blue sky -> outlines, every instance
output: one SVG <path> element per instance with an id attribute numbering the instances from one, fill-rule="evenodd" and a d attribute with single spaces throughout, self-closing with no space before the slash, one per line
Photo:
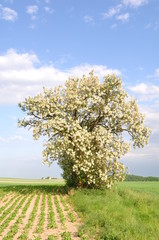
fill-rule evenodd
<path id="1" fill-rule="evenodd" d="M 42 165 L 42 148 L 43 140 L 35 141 L 32 138 L 32 133 L 17 127 L 17 119 L 23 117 L 22 113 L 18 107 L 18 103 L 28 96 L 33 96 L 40 92 L 43 86 L 50 87 L 60 84 L 64 84 L 65 80 L 70 76 L 80 76 L 94 69 L 95 73 L 101 78 L 109 73 L 114 73 L 121 76 L 125 88 L 129 94 L 137 99 L 140 109 L 146 116 L 145 123 L 152 129 L 153 133 L 150 138 L 149 145 L 142 149 L 132 149 L 131 153 L 124 157 L 122 161 L 129 167 L 129 172 L 135 174 L 147 176 L 150 175 L 159 176 L 159 49 L 158 45 L 159 39 L 159 4 L 158 0 L 111 0 L 107 1 L 103 0 L 33 0 L 1 0 L 0 3 L 0 177 L 14 177 L 37 178 L 49 176 L 60 177 L 61 171 L 55 162 L 51 167 Z"/>

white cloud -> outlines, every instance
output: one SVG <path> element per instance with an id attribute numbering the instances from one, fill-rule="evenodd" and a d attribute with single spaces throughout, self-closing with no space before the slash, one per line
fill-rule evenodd
<path id="1" fill-rule="evenodd" d="M 49 7 L 44 7 L 45 12 L 51 14 L 54 12 L 54 9 L 53 9 Z"/>
<path id="2" fill-rule="evenodd" d="M 143 101 L 146 100 L 146 101 L 156 99 L 154 98 L 159 98 L 159 86 L 155 85 L 153 85 L 142 83 L 140 83 L 135 86 L 130 86 L 127 88 L 133 92 L 133 93 L 138 94 L 138 98 Z"/>
<path id="3" fill-rule="evenodd" d="M 109 18 L 111 18 L 120 12 L 122 7 L 122 4 L 120 4 L 116 6 L 109 9 L 108 12 L 104 13 L 103 16 L 104 19 Z"/>
<path id="4" fill-rule="evenodd" d="M 134 96 L 138 99 L 140 111 L 145 115 L 145 124 L 149 126 L 153 133 L 156 133 L 154 134 L 159 133 L 159 107 L 158 109 L 159 103 L 159 87 L 158 85 L 142 83 L 139 83 L 138 85 L 126 87 L 129 89 L 129 93 L 133 93 L 133 97 Z M 152 135 L 152 140 L 155 139 L 154 142 L 159 142 L 159 135 L 157 134 L 157 138 L 156 136 Z M 146 101 L 146 105 L 145 103 Z"/>
<path id="5" fill-rule="evenodd" d="M 148 3 L 148 0 L 123 0 L 123 2 L 122 0 L 123 4 L 127 6 L 136 8 L 146 4 Z"/>
<path id="6" fill-rule="evenodd" d="M 135 86 L 129 87 L 128 87 L 130 90 L 136 93 L 140 94 L 149 95 L 153 95 L 154 97 L 157 96 L 159 97 L 159 86 L 153 85 L 149 85 L 145 83 L 140 83 Z"/>
<path id="7" fill-rule="evenodd" d="M 87 15 L 85 16 L 84 17 L 84 21 L 87 23 L 94 23 L 94 20 L 92 16 Z"/>
<path id="8" fill-rule="evenodd" d="M 144 113 L 146 117 L 146 123 L 151 129 L 153 133 L 159 133 L 159 111 L 157 110 L 155 110 L 151 108 L 147 108 L 143 107 L 142 110 L 143 114 Z M 158 139 L 157 144 L 159 141 L 159 135 L 158 137 L 157 135 Z"/>
<path id="9" fill-rule="evenodd" d="M 109 69 L 102 65 L 95 65 L 85 64 L 68 69 L 62 71 L 62 70 L 56 68 L 52 65 L 41 65 L 39 60 L 37 56 L 33 53 L 23 53 L 19 54 L 14 50 L 10 50 L 5 54 L 0 56 L 0 104 L 16 104 L 24 99 L 25 97 L 32 96 L 42 91 L 43 86 L 49 87 L 53 87 L 56 85 L 63 84 L 69 76 L 76 76 L 80 77 L 84 74 L 88 74 L 93 68 L 95 73 L 101 78 L 105 75 L 113 73 L 120 75 L 120 71 L 117 69 Z"/>
<path id="10" fill-rule="evenodd" d="M 19 54 L 13 49 L 9 49 L 6 54 L 2 55 L 0 55 L 0 71 L 7 70 L 7 69 L 11 70 L 15 70 L 15 69 L 19 70 L 22 69 L 26 69 L 31 68 L 33 63 L 40 63 L 37 57 L 34 53 L 30 54 L 31 53 L 25 53 Z"/>
<path id="11" fill-rule="evenodd" d="M 6 142 L 6 139 L 2 137 L 0 137 L 0 142 Z"/>
<path id="12" fill-rule="evenodd" d="M 81 77 L 83 74 L 87 74 L 93 69 L 94 69 L 94 73 L 97 75 L 98 75 L 99 78 L 104 78 L 102 77 L 109 74 L 113 74 L 113 73 L 117 75 L 121 75 L 121 72 L 117 69 L 109 69 L 106 67 L 102 65 L 95 65 L 85 64 L 83 65 L 77 66 L 72 68 L 68 70 L 68 76 L 71 75 L 77 76 Z"/>
<path id="13" fill-rule="evenodd" d="M 115 18 L 117 18 L 117 20 L 124 21 L 122 22 L 128 21 L 129 17 L 130 17 L 129 13 L 126 13 L 124 14 L 119 15 Z"/>
<path id="14" fill-rule="evenodd" d="M 0 138 L 0 142 L 7 143 L 15 141 L 19 141 L 23 140 L 23 137 L 19 135 L 14 135 L 12 136 L 7 138 L 1 137 Z"/>
<path id="15" fill-rule="evenodd" d="M 11 141 L 21 141 L 23 139 L 22 136 L 18 135 L 15 135 L 11 137 L 8 139 Z"/>
<path id="16" fill-rule="evenodd" d="M 7 7 L 2 7 L 4 6 L 0 5 L 0 18 L 7 21 L 12 21 L 13 22 L 17 19 L 18 15 L 16 11 L 12 9 Z"/>
<path id="17" fill-rule="evenodd" d="M 27 6 L 27 13 L 31 15 L 37 14 L 38 12 L 38 6 L 36 5 L 29 5 L 31 6 Z"/>
<path id="18" fill-rule="evenodd" d="M 159 69 L 158 67 L 155 71 L 155 77 L 159 77 Z"/>

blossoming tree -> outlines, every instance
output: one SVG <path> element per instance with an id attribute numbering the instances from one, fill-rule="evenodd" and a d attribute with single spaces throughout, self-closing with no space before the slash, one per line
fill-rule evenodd
<path id="1" fill-rule="evenodd" d="M 143 126 L 144 116 L 139 112 L 137 104 L 134 99 L 129 99 L 128 95 L 122 87 L 122 81 L 114 75 L 105 76 L 102 84 L 92 71 L 87 78 L 85 75 L 81 78 L 69 78 L 66 82 L 64 86 L 55 87 L 54 89 L 44 89 L 43 92 L 34 97 L 29 97 L 23 102 L 19 104 L 20 108 L 27 113 L 27 117 L 19 121 L 19 126 L 24 127 L 28 127 L 33 129 L 33 137 L 35 140 L 42 136 L 46 136 L 47 141 L 44 145 L 43 158 L 46 163 L 50 164 L 56 160 L 63 170 L 63 176 L 69 186 L 97 188 L 104 187 L 110 188 L 112 184 L 118 181 L 122 181 L 125 177 L 126 169 L 119 159 L 129 151 L 132 143 L 134 147 L 142 147 L 148 143 L 150 132 L 148 127 Z M 130 135 L 130 141 L 126 141 Z"/>

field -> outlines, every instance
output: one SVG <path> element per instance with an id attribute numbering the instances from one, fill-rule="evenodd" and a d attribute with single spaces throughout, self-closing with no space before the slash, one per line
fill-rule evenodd
<path id="1" fill-rule="evenodd" d="M 55 179 L 51 180 L 43 179 L 45 180 L 33 179 L 29 179 L 13 178 L 0 178 L 0 187 L 3 186 L 9 186 L 13 185 L 11 186 L 20 185 L 32 185 L 36 186 L 37 184 L 37 186 L 41 185 L 39 186 L 46 185 L 52 185 L 50 186 L 55 185 L 53 186 L 58 185 L 63 186 L 65 185 L 65 181 L 62 179 Z"/>
<path id="2" fill-rule="evenodd" d="M 79 239 L 77 236 L 77 231 L 79 223 L 79 219 L 76 213 L 75 213 L 65 197 L 65 189 L 62 185 L 65 183 L 60 180 L 42 180 L 44 181 L 15 179 L 13 183 L 13 179 L 1 179 L 0 182 L 1 187 L 0 188 L 0 239 L 7 240 L 16 239 L 20 240 L 29 239 L 42 240 L 49 239 L 47 240 L 59 239 L 66 240 L 75 239 Z"/>
<path id="3" fill-rule="evenodd" d="M 0 240 L 22 239 L 40 240 L 59 239 L 64 240 L 85 239 L 89 240 L 93 239 L 100 240 L 159 240 L 159 182 L 124 182 L 119 184 L 110 190 L 90 190 L 82 189 L 71 191 L 71 194 L 67 195 L 64 180 L 40 180 L 12 179 L 0 179 Z"/>

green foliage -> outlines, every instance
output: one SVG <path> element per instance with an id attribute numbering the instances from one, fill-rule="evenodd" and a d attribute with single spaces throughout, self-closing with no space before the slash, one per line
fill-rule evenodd
<path id="1" fill-rule="evenodd" d="M 57 240 L 58 238 L 57 237 L 53 235 L 49 235 L 48 238 L 48 240 Z"/>
<path id="2" fill-rule="evenodd" d="M 49 207 L 48 212 L 48 227 L 51 228 L 57 228 L 55 217 L 53 209 L 52 201 L 51 197 L 52 195 L 53 194 L 49 193 L 48 198 L 48 209 Z"/>
<path id="3" fill-rule="evenodd" d="M 43 195 L 41 207 L 39 220 L 38 221 L 37 227 L 35 232 L 38 233 L 42 233 L 44 229 L 45 215 L 45 202 L 46 194 L 44 193 Z"/>
<path id="4" fill-rule="evenodd" d="M 71 240 L 71 236 L 70 232 L 64 232 L 61 234 L 62 240 Z"/>
<path id="5" fill-rule="evenodd" d="M 132 175 L 126 175 L 125 181 L 159 181 L 159 177 L 153 177 L 151 176 L 147 177 Z"/>
<path id="6" fill-rule="evenodd" d="M 58 200 L 57 195 L 55 195 L 54 198 L 57 211 L 59 215 L 60 221 L 64 226 L 65 224 L 66 218 L 64 216 L 63 212 L 61 208 Z"/>
<path id="7" fill-rule="evenodd" d="M 34 97 L 29 97 L 23 102 L 19 104 L 20 108 L 27 114 L 27 117 L 19 121 L 19 127 L 33 128 L 33 137 L 36 141 L 40 136 L 44 136 L 47 140 L 44 146 L 43 156 L 44 162 L 50 164 L 56 159 L 63 170 L 63 176 L 69 186 L 92 188 L 99 188 L 103 187 L 110 188 L 116 182 L 124 180 L 126 171 L 125 166 L 118 160 L 130 150 L 130 144 L 124 137 L 126 132 L 130 137 L 134 147 L 142 147 L 149 142 L 150 129 L 144 126 L 144 116 L 139 112 L 137 104 L 133 98 L 129 100 L 128 95 L 123 88 L 121 79 L 113 75 L 104 76 L 104 80 L 101 84 L 98 78 L 92 71 L 87 78 L 85 75 L 81 79 L 77 78 L 71 78 L 66 81 L 65 86 L 61 86 L 48 90 L 44 88 L 43 92 Z"/>

